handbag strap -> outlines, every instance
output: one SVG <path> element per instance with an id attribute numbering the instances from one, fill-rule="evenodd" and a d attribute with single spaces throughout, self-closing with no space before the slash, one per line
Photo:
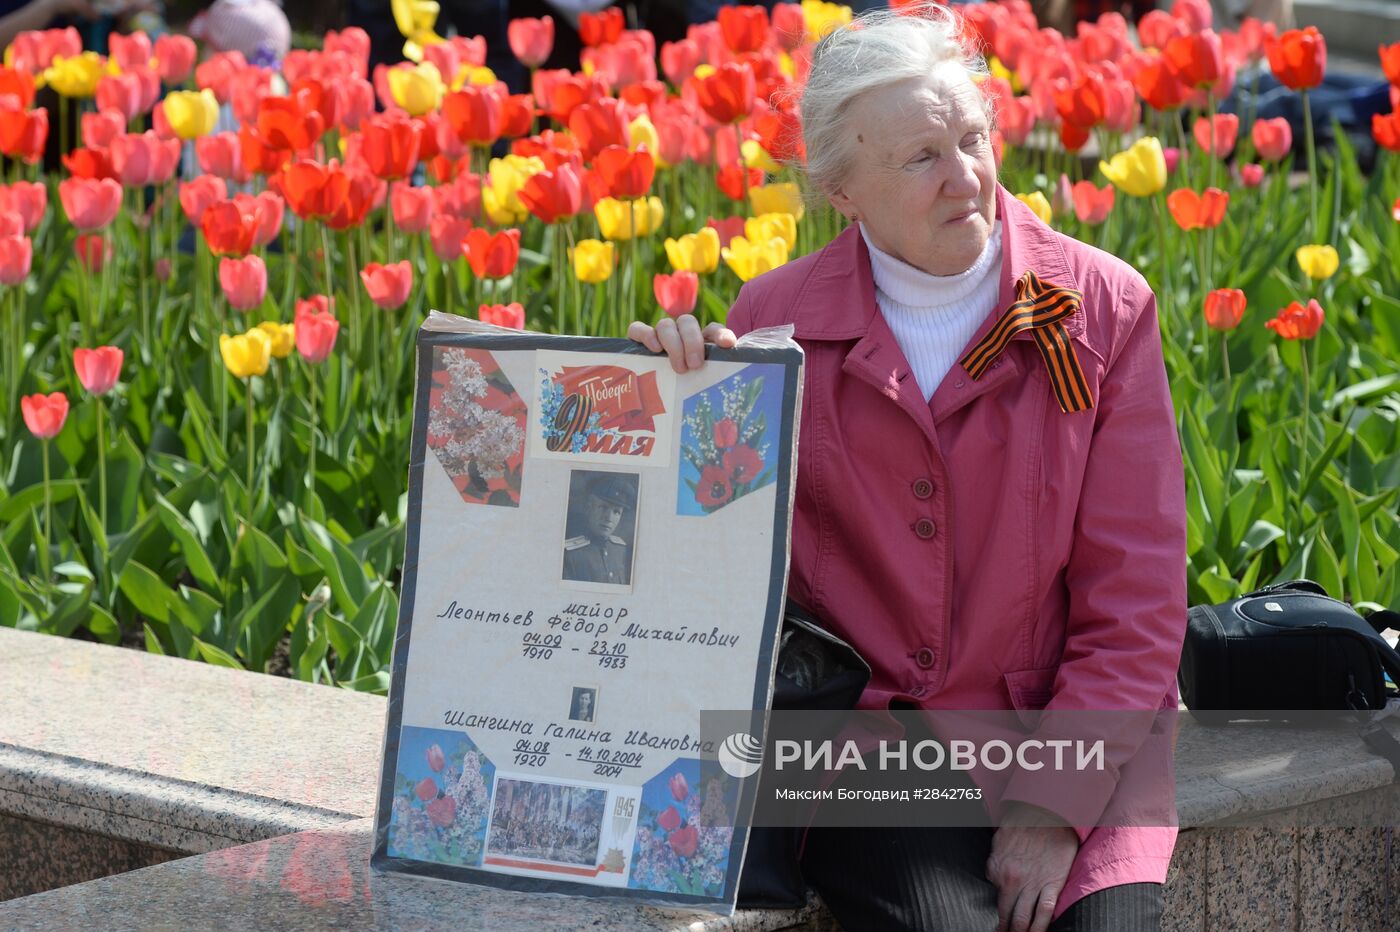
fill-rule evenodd
<path id="1" fill-rule="evenodd" d="M 1400 612 L 1383 609 L 1373 612 L 1365 617 L 1374 630 L 1379 634 L 1388 628 L 1400 631 Z"/>

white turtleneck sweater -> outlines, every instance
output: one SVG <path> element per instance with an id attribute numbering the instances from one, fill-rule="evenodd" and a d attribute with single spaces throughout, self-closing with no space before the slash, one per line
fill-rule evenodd
<path id="1" fill-rule="evenodd" d="M 860 230 L 870 254 L 877 303 L 910 365 L 927 402 L 965 348 L 980 324 L 993 310 L 999 295 L 1001 247 L 1001 221 L 996 221 L 982 253 L 966 271 L 955 275 L 932 275 L 880 250 L 872 243 L 863 225 Z"/>

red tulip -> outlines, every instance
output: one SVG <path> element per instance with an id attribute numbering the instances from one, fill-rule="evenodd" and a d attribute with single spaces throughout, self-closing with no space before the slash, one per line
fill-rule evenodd
<path id="1" fill-rule="evenodd" d="M 614 5 L 595 13 L 582 13 L 579 17 L 578 30 L 580 38 L 585 46 L 594 47 L 617 41 L 626 26 L 622 10 Z"/>
<path id="2" fill-rule="evenodd" d="M 481 214 L 481 178 L 468 172 L 462 172 L 450 184 L 432 188 L 436 212 L 471 220 L 477 220 Z"/>
<path id="3" fill-rule="evenodd" d="M 1397 198 L 1392 208 L 1392 218 L 1398 223 L 1400 223 L 1400 197 Z"/>
<path id="4" fill-rule="evenodd" d="M 1268 119 L 1257 119 L 1254 123 L 1251 133 L 1253 143 L 1260 157 L 1266 161 L 1280 161 L 1290 153 L 1293 141 L 1291 125 L 1285 117 Z"/>
<path id="5" fill-rule="evenodd" d="M 747 117 L 752 110 L 756 94 L 754 71 L 748 64 L 728 63 L 722 66 L 714 73 L 695 82 L 696 97 L 703 110 L 718 123 L 727 124 L 739 121 Z"/>
<path id="6" fill-rule="evenodd" d="M 477 315 L 482 322 L 500 327 L 514 329 L 523 329 L 525 320 L 525 312 L 523 307 L 518 301 L 507 305 L 497 304 L 491 305 L 481 304 Z"/>
<path id="7" fill-rule="evenodd" d="M 1288 30 L 1266 45 L 1266 52 L 1273 75 L 1284 85 L 1294 90 L 1304 90 L 1316 87 L 1321 84 L 1325 70 L 1327 56 L 1325 39 L 1315 26 L 1308 26 L 1303 29 Z"/>
<path id="8" fill-rule="evenodd" d="M 1233 114 L 1223 113 L 1214 115 L 1214 125 L 1208 117 L 1199 117 L 1193 127 L 1193 135 L 1198 145 L 1204 152 L 1219 158 L 1225 158 L 1233 149 L 1235 145 L 1239 126 L 1239 117 Z"/>
<path id="9" fill-rule="evenodd" d="M 1167 198 L 1168 207 L 1174 219 L 1183 230 L 1210 229 L 1219 225 L 1223 220 L 1229 199 L 1228 193 L 1214 187 L 1206 189 L 1204 193 L 1199 195 L 1193 190 L 1184 188 L 1173 191 Z"/>
<path id="10" fill-rule="evenodd" d="M 475 276 L 479 278 L 499 279 L 511 274 L 518 262 L 520 246 L 520 231 L 514 228 L 494 233 L 482 228 L 473 228 L 466 234 L 461 247 Z"/>
<path id="11" fill-rule="evenodd" d="M 1246 308 L 1246 296 L 1241 289 L 1216 289 L 1207 294 L 1204 305 L 1204 316 L 1209 327 L 1221 331 L 1234 330 L 1240 323 Z"/>
<path id="12" fill-rule="evenodd" d="M 739 441 L 738 426 L 734 420 L 726 417 L 715 423 L 713 430 L 713 442 L 717 449 L 724 450 L 734 447 Z"/>
<path id="13" fill-rule="evenodd" d="M 311 160 L 303 159 L 286 166 L 279 176 L 279 187 L 289 206 L 296 215 L 303 219 L 325 219 L 335 212 L 348 196 L 350 179 L 344 172 Z"/>
<path id="14" fill-rule="evenodd" d="M 415 187 L 406 182 L 396 182 L 391 188 L 390 198 L 392 214 L 395 224 L 401 229 L 410 234 L 420 234 L 429 228 L 433 215 L 433 195 L 431 187 Z"/>
<path id="15" fill-rule="evenodd" d="M 17 69 L 12 67 L 0 66 L 0 95 L 12 95 L 16 100 L 16 109 L 27 110 L 32 106 L 36 90 L 34 77 L 26 71 Z"/>
<path id="16" fill-rule="evenodd" d="M 113 170 L 117 179 L 124 185 L 136 187 L 165 183 L 172 177 L 177 166 L 182 146 L 180 140 L 160 140 L 152 130 L 139 134 L 125 134 L 117 137 L 112 141 L 110 152 Z"/>
<path id="17" fill-rule="evenodd" d="M 1163 51 L 1164 57 L 1179 79 L 1189 87 L 1210 87 L 1216 84 L 1225 73 L 1223 50 L 1219 35 L 1209 30 L 1177 37 L 1169 41 Z"/>
<path id="18" fill-rule="evenodd" d="M 179 197 L 182 208 L 189 222 L 196 226 L 200 226 L 205 212 L 212 204 L 227 197 L 227 187 L 223 179 L 212 175 L 201 175 L 190 181 L 181 183 L 179 190 Z"/>
<path id="19" fill-rule="evenodd" d="M 439 790 L 436 781 L 430 777 L 426 777 L 415 785 L 415 794 L 419 800 L 426 802 L 438 798 Z"/>
<path id="20" fill-rule="evenodd" d="M 552 49 L 554 38 L 554 23 L 552 17 L 547 15 L 539 18 L 519 18 L 511 20 L 508 26 L 508 42 L 512 52 L 520 62 L 530 68 L 537 68 L 547 60 Z"/>
<path id="21" fill-rule="evenodd" d="M 68 178 L 59 183 L 60 198 L 67 216 L 74 227 L 83 232 L 93 231 L 107 226 L 115 217 L 121 207 L 122 197 L 122 186 L 113 179 L 96 179 Z"/>
<path id="22" fill-rule="evenodd" d="M 535 216 L 548 225 L 576 215 L 581 209 L 583 197 L 583 185 L 578 171 L 571 165 L 565 164 L 552 171 L 543 171 L 531 176 L 520 188 L 518 194 L 522 204 Z"/>
<path id="23" fill-rule="evenodd" d="M 48 113 L 46 109 L 24 110 L 0 105 L 0 154 L 22 159 L 32 165 L 42 157 L 48 133 Z"/>
<path id="24" fill-rule="evenodd" d="M 747 174 L 747 186 L 749 190 L 762 184 L 763 174 L 761 170 L 755 169 L 745 169 L 736 162 L 725 166 L 716 173 L 716 183 L 721 192 L 731 199 L 740 202 L 745 201 L 745 174 Z"/>
<path id="25" fill-rule="evenodd" d="M 236 200 L 222 200 L 209 205 L 202 214 L 200 227 L 212 255 L 242 257 L 251 251 L 258 224 L 258 217 L 255 205 L 239 204 Z"/>
<path id="26" fill-rule="evenodd" d="M 745 218 L 740 216 L 719 219 L 709 218 L 706 225 L 716 230 L 720 240 L 721 248 L 729 245 L 731 240 L 737 236 L 745 236 Z"/>
<path id="27" fill-rule="evenodd" d="M 761 6 L 739 5 L 726 5 L 720 7 L 717 17 L 721 33 L 725 43 L 732 52 L 739 54 L 757 51 L 767 42 L 769 31 L 769 19 L 767 10 Z"/>
<path id="28" fill-rule="evenodd" d="M 459 140 L 469 145 L 488 146 L 500 137 L 504 118 L 503 103 L 505 95 L 497 85 L 467 85 L 460 90 L 447 94 L 442 101 L 442 113 L 453 128 Z"/>
<path id="29" fill-rule="evenodd" d="M 1373 136 L 1379 145 L 1392 152 L 1400 152 L 1400 111 L 1395 111 L 1388 114 L 1372 114 L 1372 121 Z"/>
<path id="30" fill-rule="evenodd" d="M 657 816 L 657 824 L 663 831 L 672 832 L 679 828 L 682 820 L 681 816 L 678 810 L 672 805 Z"/>
<path id="31" fill-rule="evenodd" d="M 172 33 L 159 36 L 154 43 L 153 51 L 160 77 L 166 84 L 177 85 L 183 83 L 193 69 L 197 52 L 195 42 L 187 36 Z"/>
<path id="32" fill-rule="evenodd" d="M 324 304 L 320 310 L 312 308 L 312 302 L 297 301 L 294 336 L 298 353 L 309 363 L 316 364 L 324 361 L 332 351 L 338 335 L 339 323 L 334 316 L 325 309 Z M 324 302 L 324 296 L 318 296 Z"/>
<path id="33" fill-rule="evenodd" d="M 395 309 L 402 306 L 407 300 L 413 285 L 412 265 L 407 259 L 397 263 L 385 265 L 373 262 L 366 264 L 359 274 L 371 298 L 380 308 Z"/>
<path id="34" fill-rule="evenodd" d="M 465 253 L 464 240 L 467 234 L 472 228 L 472 220 L 453 215 L 440 213 L 432 218 L 429 229 L 430 241 L 435 254 L 441 262 L 451 262 L 462 257 Z"/>
<path id="35" fill-rule="evenodd" d="M 225 296 L 232 308 L 245 311 L 260 306 L 266 294 L 267 284 L 266 267 L 262 259 L 254 254 L 241 258 L 222 258 L 219 267 L 219 280 Z"/>
<path id="36" fill-rule="evenodd" d="M 428 803 L 425 807 L 426 814 L 431 822 L 441 828 L 446 828 L 454 824 L 456 813 L 456 803 L 453 796 L 442 796 Z"/>
<path id="37" fill-rule="evenodd" d="M 23 418 L 28 429 L 39 439 L 49 439 L 55 436 L 61 431 L 67 416 L 69 408 L 68 400 L 62 392 L 54 392 L 48 395 L 34 394 L 20 398 Z"/>
<path id="38" fill-rule="evenodd" d="M 620 101 L 608 98 L 577 106 L 573 109 L 568 119 L 569 129 L 578 140 L 585 159 L 591 159 L 608 146 L 627 147 L 628 140 L 627 129 L 629 120 Z"/>
<path id="39" fill-rule="evenodd" d="M 1140 19 L 1138 25 L 1139 37 L 1144 48 L 1164 49 L 1171 40 L 1184 35 L 1189 31 L 1185 23 L 1163 10 L 1154 9 L 1147 12 Z"/>
<path id="40" fill-rule="evenodd" d="M 28 277 L 32 264 L 32 241 L 26 236 L 11 236 L 0 237 L 0 284 L 11 286 L 20 284 Z"/>
<path id="41" fill-rule="evenodd" d="M 80 382 L 86 391 L 94 395 L 102 395 L 108 393 L 118 381 L 123 360 L 123 352 L 119 347 L 107 345 L 95 349 L 75 348 L 74 353 L 74 368 Z"/>
<path id="42" fill-rule="evenodd" d="M 611 196 L 619 198 L 643 197 L 651 187 L 655 170 L 655 161 L 651 154 L 642 148 L 632 151 L 620 146 L 609 146 L 597 154 L 594 164 L 607 186 Z"/>
<path id="43" fill-rule="evenodd" d="M 1283 339 L 1293 340 L 1313 338 L 1321 328 L 1325 319 L 1325 312 L 1316 299 L 1310 299 L 1306 307 L 1295 301 L 1277 312 L 1276 317 L 1265 322 L 1265 326 L 1273 330 Z"/>
<path id="44" fill-rule="evenodd" d="M 127 119 L 122 113 L 111 110 L 104 110 L 97 113 L 84 113 L 81 117 L 81 135 L 83 146 L 94 150 L 105 149 L 114 138 L 126 132 Z"/>
<path id="45" fill-rule="evenodd" d="M 745 443 L 725 452 L 722 459 L 722 464 L 724 468 L 731 476 L 734 483 L 739 484 L 751 482 L 761 473 L 764 464 L 762 457 L 750 446 Z"/>
<path id="46" fill-rule="evenodd" d="M 1139 69 L 1132 77 L 1134 87 L 1148 105 L 1159 111 L 1173 110 L 1185 102 L 1189 89 L 1177 76 L 1175 72 L 1165 58 L 1158 56 Z"/>
<path id="47" fill-rule="evenodd" d="M 111 162 L 109 149 L 90 149 L 82 147 L 73 149 L 61 156 L 63 164 L 73 178 L 96 180 L 116 177 Z"/>
<path id="48" fill-rule="evenodd" d="M 502 102 L 501 138 L 512 139 L 529 135 L 534 117 L 533 99 L 527 94 L 507 95 Z"/>
<path id="49" fill-rule="evenodd" d="M 370 210 L 382 202 L 387 190 L 385 183 L 368 172 L 354 165 L 347 165 L 336 170 L 336 174 L 345 178 L 346 195 L 336 206 L 334 211 L 325 219 L 326 226 L 334 230 L 346 230 L 360 226 L 365 220 Z M 331 182 L 334 187 L 339 182 Z"/>
<path id="50" fill-rule="evenodd" d="M 75 239 L 74 246 L 75 254 L 86 272 L 90 274 L 96 274 L 100 273 L 106 261 L 111 259 L 114 253 L 113 245 L 100 232 L 91 234 L 81 234 Z"/>
<path id="51" fill-rule="evenodd" d="M 678 271 L 670 275 L 656 274 L 653 281 L 653 290 L 658 303 L 667 315 L 674 318 L 693 311 L 697 302 L 699 279 L 696 273 L 688 271 Z"/>
<path id="52" fill-rule="evenodd" d="M 1259 186 L 1262 182 L 1265 175 L 1265 171 L 1262 165 L 1255 163 L 1247 163 L 1239 166 L 1238 170 L 1242 185 L 1247 188 L 1254 188 Z"/>
<path id="53" fill-rule="evenodd" d="M 1382 69 L 1387 79 L 1392 85 L 1400 86 L 1400 41 L 1387 46 L 1381 45 L 1378 49 Z"/>
<path id="54" fill-rule="evenodd" d="M 391 112 L 364 119 L 361 129 L 361 153 L 369 170 L 379 178 L 390 180 L 407 178 L 418 164 L 422 129 L 418 122 L 400 113 Z"/>
<path id="55" fill-rule="evenodd" d="M 1083 180 L 1074 184 L 1071 189 L 1071 197 L 1075 214 L 1079 221 L 1091 225 L 1096 225 L 1103 222 L 1112 210 L 1115 203 L 1115 188 L 1110 184 L 1101 189 L 1089 181 Z"/>
<path id="56" fill-rule="evenodd" d="M 687 825 L 668 834 L 668 841 L 673 851 L 682 858 L 688 858 L 695 854 L 698 844 L 698 831 L 694 825 Z"/>
<path id="57" fill-rule="evenodd" d="M 310 108 L 310 102 L 304 94 L 293 97 L 270 96 L 261 100 L 257 109 L 256 130 L 268 146 L 280 149 L 287 149 L 299 152 L 308 149 L 319 140 L 326 128 L 324 118 L 316 111 Z"/>
<path id="58" fill-rule="evenodd" d="M 17 181 L 7 186 L 0 185 L 0 211 L 18 215 L 21 219 L 21 229 L 25 232 L 32 232 L 37 226 L 45 213 L 47 205 L 47 186 L 40 182 Z"/>
<path id="59" fill-rule="evenodd" d="M 1091 129 L 1104 121 L 1106 106 L 1106 95 L 1103 79 L 1095 73 L 1080 73 L 1072 82 L 1055 91 L 1056 108 L 1061 120 L 1080 129 Z"/>
<path id="60" fill-rule="evenodd" d="M 771 9 L 772 31 L 779 44 L 788 52 L 792 52 L 802 45 L 806 37 L 806 28 L 805 15 L 801 6 L 795 3 L 775 3 Z"/>

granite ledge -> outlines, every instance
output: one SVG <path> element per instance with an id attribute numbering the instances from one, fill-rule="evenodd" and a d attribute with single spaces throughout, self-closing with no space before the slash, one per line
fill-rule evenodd
<path id="1" fill-rule="evenodd" d="M 788 928 L 821 928 L 823 908 L 815 896 L 800 910 L 744 910 L 731 917 L 701 910 L 649 908 L 618 900 L 518 893 L 487 887 L 371 870 L 368 865 L 373 835 L 372 820 L 363 819 L 322 830 L 287 835 L 0 903 L 0 929 L 45 932 L 93 926 L 116 932 L 203 927 L 216 915 L 221 929 L 342 929 L 355 930 L 541 928 L 562 932 L 618 928 L 696 932 L 763 932 Z"/>

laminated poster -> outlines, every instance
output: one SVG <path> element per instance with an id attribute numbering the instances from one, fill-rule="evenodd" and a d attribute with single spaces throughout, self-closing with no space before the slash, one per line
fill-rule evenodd
<path id="1" fill-rule="evenodd" d="M 764 736 L 734 747 L 701 738 L 701 710 L 764 709 L 769 705 L 786 582 L 801 352 L 785 330 L 754 333 L 733 350 L 713 349 L 703 369 L 677 377 L 667 363 L 631 341 L 543 335 L 503 330 L 434 312 L 419 333 L 406 551 L 372 862 L 376 867 L 527 891 L 622 897 L 652 904 L 733 910 L 758 778 L 744 765 Z"/>

